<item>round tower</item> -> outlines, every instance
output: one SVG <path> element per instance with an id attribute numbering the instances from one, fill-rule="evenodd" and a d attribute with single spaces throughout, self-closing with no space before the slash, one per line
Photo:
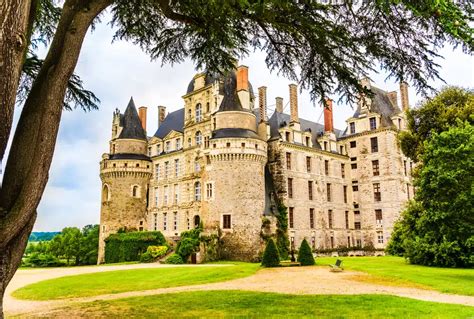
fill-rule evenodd
<path id="1" fill-rule="evenodd" d="M 148 205 L 148 186 L 152 173 L 151 161 L 147 154 L 147 140 L 145 129 L 146 110 L 141 109 L 142 122 L 137 112 L 133 99 L 131 99 L 123 115 L 117 109 L 114 114 L 112 128 L 112 138 L 110 142 L 110 152 L 103 155 L 100 164 L 100 175 L 102 183 L 99 248 L 98 263 L 104 263 L 105 240 L 110 234 L 115 233 L 121 228 L 144 230 L 147 224 L 145 219 Z"/>
<path id="2" fill-rule="evenodd" d="M 247 68 L 242 66 L 237 68 L 237 72 L 225 78 L 221 83 L 223 98 L 218 111 L 215 115 L 215 125 L 210 142 L 209 161 L 208 179 L 213 185 L 215 192 L 213 200 L 209 202 L 209 213 L 208 220 L 204 222 L 205 228 L 210 231 L 220 228 L 221 234 L 221 258 L 233 260 L 256 260 L 259 256 L 262 245 L 260 234 L 265 205 L 265 183 L 264 170 L 267 159 L 267 143 L 257 133 L 256 117 L 252 110 L 253 98 L 250 94 Z"/>

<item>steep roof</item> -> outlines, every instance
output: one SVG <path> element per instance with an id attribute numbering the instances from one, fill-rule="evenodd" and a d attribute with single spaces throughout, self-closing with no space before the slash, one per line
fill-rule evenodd
<path id="1" fill-rule="evenodd" d="M 120 139 L 139 139 L 146 140 L 146 134 L 142 126 L 139 118 L 138 113 L 133 100 L 132 96 L 123 115 L 121 115 L 121 125 L 123 128 L 119 136 Z"/>
<path id="2" fill-rule="evenodd" d="M 226 111 L 242 111 L 243 109 L 239 98 L 236 91 L 237 83 L 236 77 L 235 73 L 231 73 L 222 80 L 219 85 L 219 92 L 223 95 L 223 99 L 219 107 L 219 112 Z"/>
<path id="3" fill-rule="evenodd" d="M 184 108 L 182 108 L 168 114 L 160 125 L 158 129 L 153 136 L 163 139 L 169 132 L 173 130 L 179 132 L 183 132 L 184 122 L 184 118 L 185 112 Z"/>

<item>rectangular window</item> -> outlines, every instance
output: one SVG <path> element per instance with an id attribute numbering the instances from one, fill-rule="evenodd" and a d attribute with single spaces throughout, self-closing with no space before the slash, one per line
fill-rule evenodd
<path id="1" fill-rule="evenodd" d="M 345 225 L 346 229 L 349 229 L 349 212 L 347 211 L 345 211 Z"/>
<path id="2" fill-rule="evenodd" d="M 292 178 L 288 178 L 288 196 L 289 198 L 293 198 L 293 180 Z"/>
<path id="3" fill-rule="evenodd" d="M 291 153 L 287 152 L 286 155 L 286 166 L 288 170 L 291 170 Z"/>
<path id="4" fill-rule="evenodd" d="M 350 236 L 348 236 L 347 239 L 347 247 L 351 247 L 351 243 Z"/>
<path id="5" fill-rule="evenodd" d="M 313 200 L 313 181 L 308 181 L 308 198 L 309 200 Z"/>
<path id="6" fill-rule="evenodd" d="M 160 172 L 160 166 L 161 165 L 157 164 L 155 166 L 155 179 L 158 180 L 159 180 Z"/>
<path id="7" fill-rule="evenodd" d="M 360 221 L 358 222 L 354 222 L 354 227 L 356 230 L 360 230 L 361 228 L 361 222 Z"/>
<path id="8" fill-rule="evenodd" d="M 327 160 L 325 160 L 325 175 L 329 175 L 329 161 Z"/>
<path id="9" fill-rule="evenodd" d="M 345 178 L 345 164 L 341 163 L 341 177 L 344 178 Z"/>
<path id="10" fill-rule="evenodd" d="M 356 148 L 356 141 L 351 141 L 350 144 L 350 148 Z"/>
<path id="11" fill-rule="evenodd" d="M 207 199 L 209 199 L 213 198 L 213 184 L 211 183 L 207 183 L 206 186 L 206 195 Z"/>
<path id="12" fill-rule="evenodd" d="M 306 166 L 307 172 L 311 172 L 311 157 L 307 156 L 309 157 L 306 157 Z"/>
<path id="13" fill-rule="evenodd" d="M 331 184 L 329 183 L 327 183 L 326 187 L 327 197 L 327 201 L 330 202 L 331 202 L 332 197 L 331 194 Z"/>
<path id="14" fill-rule="evenodd" d="M 306 136 L 308 137 L 305 137 L 306 145 L 305 143 L 306 146 L 310 146 L 310 137 Z"/>
<path id="15" fill-rule="evenodd" d="M 165 150 L 166 152 L 170 152 L 171 150 L 171 145 L 170 141 L 167 141 L 165 144 Z"/>
<path id="16" fill-rule="evenodd" d="M 178 214 L 179 213 L 175 212 L 173 214 L 173 230 L 175 230 L 175 232 L 178 228 Z"/>
<path id="17" fill-rule="evenodd" d="M 311 237 L 311 246 L 314 251 L 316 248 L 316 239 L 313 235 L 313 237 Z"/>
<path id="18" fill-rule="evenodd" d="M 210 145 L 209 136 L 205 136 L 204 139 L 204 146 L 205 148 L 209 148 Z"/>
<path id="19" fill-rule="evenodd" d="M 344 185 L 343 187 L 343 191 L 344 203 L 347 203 L 347 186 Z"/>
<path id="20" fill-rule="evenodd" d="M 163 213 L 163 230 L 165 230 L 166 232 L 167 228 L 167 213 Z"/>
<path id="21" fill-rule="evenodd" d="M 223 229 L 231 229 L 231 215 L 229 214 L 224 214 L 223 217 Z"/>
<path id="22" fill-rule="evenodd" d="M 288 215 L 289 221 L 289 228 L 294 228 L 294 209 L 293 207 L 289 207 L 289 217 Z"/>
<path id="23" fill-rule="evenodd" d="M 163 205 L 167 206 L 168 204 L 168 186 L 164 186 L 164 190 Z"/>
<path id="24" fill-rule="evenodd" d="M 310 208 L 309 213 L 310 224 L 310 228 L 313 229 L 315 228 L 314 221 L 314 208 Z"/>
<path id="25" fill-rule="evenodd" d="M 377 239 L 379 244 L 383 244 L 384 242 L 383 232 L 377 232 Z"/>
<path id="26" fill-rule="evenodd" d="M 380 209 L 376 209 L 375 212 L 376 223 L 378 224 L 382 224 L 383 217 L 382 214 L 382 210 Z"/>
<path id="27" fill-rule="evenodd" d="M 177 139 L 176 140 L 176 150 L 182 149 L 181 148 L 181 139 L 179 138 Z"/>
<path id="28" fill-rule="evenodd" d="M 374 194 L 374 201 L 378 202 L 382 201 L 381 200 L 380 183 L 375 183 L 373 184 Z"/>
<path id="29" fill-rule="evenodd" d="M 151 157 L 152 155 L 152 148 L 150 147 L 148 147 L 148 156 Z"/>
<path id="30" fill-rule="evenodd" d="M 174 204 L 177 205 L 179 201 L 179 189 L 178 184 L 175 184 L 174 187 Z"/>
<path id="31" fill-rule="evenodd" d="M 285 132 L 285 138 L 287 142 L 290 142 L 290 132 Z"/>
<path id="32" fill-rule="evenodd" d="M 328 226 L 331 230 L 333 227 L 333 212 L 332 210 L 328 210 Z"/>
<path id="33" fill-rule="evenodd" d="M 409 184 L 407 184 L 406 187 L 407 195 L 407 199 L 410 200 L 410 195 Z"/>
<path id="34" fill-rule="evenodd" d="M 358 191 L 358 181 L 352 181 L 352 190 L 354 191 Z"/>
<path id="35" fill-rule="evenodd" d="M 169 162 L 167 161 L 163 164 L 165 164 L 165 170 L 164 174 L 165 174 L 164 178 L 166 179 L 168 178 L 169 170 Z"/>
<path id="36" fill-rule="evenodd" d="M 344 152 L 344 146 L 340 146 L 340 154 L 343 154 Z"/>
<path id="37" fill-rule="evenodd" d="M 378 152 L 378 141 L 377 137 L 374 137 L 370 139 L 371 147 L 371 152 L 373 153 Z"/>
<path id="38" fill-rule="evenodd" d="M 377 118 L 373 117 L 369 119 L 370 126 L 370 130 L 375 130 L 377 128 L 376 119 Z"/>
<path id="39" fill-rule="evenodd" d="M 158 220 L 157 213 L 155 213 L 154 216 L 153 223 L 153 227 L 154 231 L 158 230 Z"/>
<path id="40" fill-rule="evenodd" d="M 407 173 L 407 162 L 408 161 L 404 160 L 404 174 L 406 177 Z"/>
<path id="41" fill-rule="evenodd" d="M 155 207 L 158 207 L 159 203 L 159 189 L 160 188 L 156 187 L 154 189 L 155 200 L 154 205 L 155 203 Z"/>
<path id="42" fill-rule="evenodd" d="M 334 248 L 334 238 L 332 235 L 330 238 L 331 248 Z"/>
<path id="43" fill-rule="evenodd" d="M 372 163 L 373 172 L 373 176 L 378 176 L 380 175 L 379 170 L 379 161 L 377 160 L 373 160 Z"/>
<path id="44" fill-rule="evenodd" d="M 179 159 L 175 159 L 175 177 L 178 177 L 179 175 L 180 166 Z"/>
<path id="45" fill-rule="evenodd" d="M 326 140 L 324 143 L 324 150 L 328 150 L 328 143 Z"/>
<path id="46" fill-rule="evenodd" d="M 362 245 L 361 239 L 356 239 L 356 245 L 357 247 L 361 247 Z"/>
<path id="47" fill-rule="evenodd" d="M 355 124 L 356 123 L 352 122 L 350 124 L 349 122 L 350 130 L 350 134 L 355 134 Z"/>

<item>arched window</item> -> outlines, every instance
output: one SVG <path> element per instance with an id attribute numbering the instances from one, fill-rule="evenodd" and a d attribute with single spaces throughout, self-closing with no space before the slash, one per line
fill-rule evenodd
<path id="1" fill-rule="evenodd" d="M 202 119 L 202 107 L 200 103 L 199 102 L 196 106 L 195 111 L 196 122 L 200 122 Z"/>
<path id="2" fill-rule="evenodd" d="M 110 192 L 109 187 L 108 185 L 104 185 L 103 187 L 102 200 L 103 202 L 107 202 L 110 201 Z"/>
<path id="3" fill-rule="evenodd" d="M 201 201 L 201 184 L 198 180 L 198 182 L 195 182 L 194 187 L 194 193 L 195 201 Z"/>
<path id="4" fill-rule="evenodd" d="M 196 145 L 200 146 L 202 143 L 202 133 L 199 131 L 198 130 L 195 134 L 195 137 Z"/>
<path id="5" fill-rule="evenodd" d="M 132 196 L 135 197 L 140 197 L 139 186 L 135 185 L 132 188 Z"/>

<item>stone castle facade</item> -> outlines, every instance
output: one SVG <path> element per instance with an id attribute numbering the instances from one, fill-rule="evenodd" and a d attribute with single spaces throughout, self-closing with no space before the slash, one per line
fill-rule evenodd
<path id="1" fill-rule="evenodd" d="M 205 233 L 219 235 L 222 259 L 255 260 L 262 249 L 262 220 L 269 219 L 274 229 L 277 200 L 288 206 L 289 234 L 291 244 L 297 247 L 304 238 L 316 249 L 373 245 L 377 248 L 383 248 L 390 237 L 393 225 L 407 200 L 413 197 L 414 190 L 411 179 L 412 162 L 402 154 L 397 142 L 397 133 L 405 128 L 405 111 L 408 107 L 408 87 L 404 82 L 400 86 L 400 104 L 397 92 L 386 92 L 373 86 L 365 79 L 362 84 L 371 89 L 374 96 L 361 98 L 353 116 L 347 120 L 347 128 L 341 131 L 333 127 L 332 100 L 327 100 L 324 110 L 324 125 L 299 118 L 297 86 L 290 83 L 289 96 L 290 114 L 284 114 L 283 98 L 276 97 L 276 108 L 273 114 L 267 114 L 266 87 L 258 87 L 258 104 L 252 87 L 248 80 L 248 68 L 240 65 L 232 75 L 216 78 L 207 74 L 197 74 L 191 81 L 183 98 L 185 107 L 167 114 L 164 106 L 158 106 L 158 130 L 149 138 L 146 129 L 146 107 L 140 107 L 137 111 L 132 98 L 123 114 L 116 110 L 113 116 L 110 152 L 103 155 L 100 165 L 100 175 L 102 182 L 102 197 L 100 229 L 99 262 L 104 262 L 104 238 L 123 227 L 140 230 L 159 230 L 168 238 L 177 240 L 181 232 L 195 227 L 202 223 Z"/>

